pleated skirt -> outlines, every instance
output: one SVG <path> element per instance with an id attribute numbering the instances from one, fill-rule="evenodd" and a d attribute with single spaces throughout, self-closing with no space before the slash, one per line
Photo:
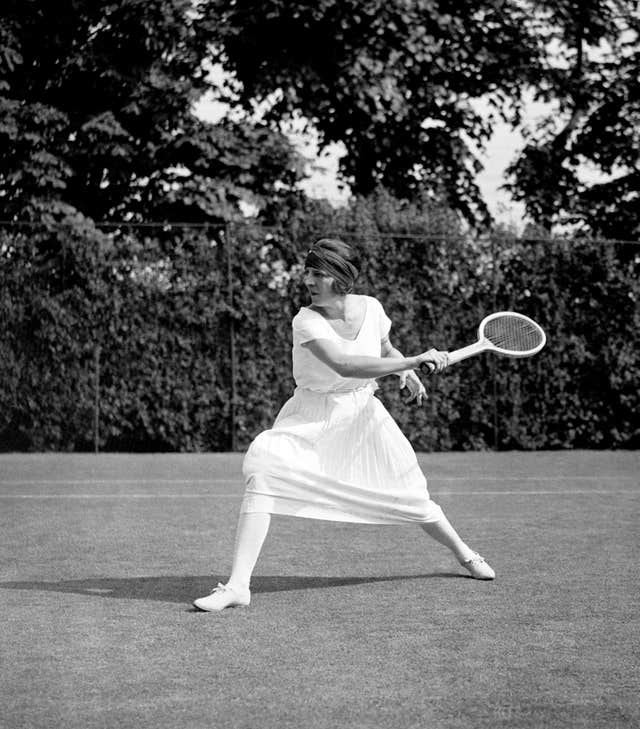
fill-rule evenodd
<path id="1" fill-rule="evenodd" d="M 281 410 L 272 428 L 257 436 L 248 449 L 242 466 L 246 489 L 241 509 L 243 513 L 259 512 L 333 521 L 374 524 L 397 524 L 433 522 L 442 518 L 441 508 L 430 499 L 425 478 L 412 447 L 382 403 L 373 393 L 374 387 L 368 386 L 354 391 L 321 393 L 299 388 Z"/>

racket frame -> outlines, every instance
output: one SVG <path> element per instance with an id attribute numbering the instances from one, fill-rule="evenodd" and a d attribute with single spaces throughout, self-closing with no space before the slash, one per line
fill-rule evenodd
<path id="1" fill-rule="evenodd" d="M 534 321 L 530 318 L 520 313 L 509 311 L 495 312 L 483 318 L 478 328 L 478 340 L 474 343 L 465 347 L 449 352 L 449 364 L 453 364 L 486 351 L 490 351 L 500 355 L 515 358 L 523 358 L 535 355 L 546 345 L 546 335 L 543 329 Z M 521 319 L 527 322 L 536 328 L 539 332 L 541 336 L 541 341 L 535 348 L 524 351 L 517 351 L 500 348 L 489 341 L 484 334 L 485 325 L 494 319 L 506 315 Z"/>

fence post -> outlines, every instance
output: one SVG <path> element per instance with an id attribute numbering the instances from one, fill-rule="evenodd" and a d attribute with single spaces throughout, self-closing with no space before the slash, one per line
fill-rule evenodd
<path id="1" fill-rule="evenodd" d="M 229 331 L 230 381 L 230 409 L 229 424 L 230 434 L 229 445 L 232 452 L 237 451 L 236 416 L 237 388 L 237 370 L 235 336 L 235 315 L 233 291 L 233 273 L 232 269 L 233 253 L 233 241 L 230 224 L 225 224 L 224 237 L 226 253 L 227 277 L 227 296 Z"/>
<path id="2" fill-rule="evenodd" d="M 492 381 L 493 419 L 493 451 L 499 450 L 498 413 L 498 398 L 497 375 L 497 364 L 494 357 L 491 357 L 490 362 Z M 491 233 L 491 248 L 492 270 L 491 284 L 492 290 L 492 312 L 497 311 L 497 261 L 495 240 L 495 236 Z"/>
<path id="3" fill-rule="evenodd" d="M 99 344 L 96 344 L 94 348 L 94 450 L 95 454 L 99 454 L 99 432 L 100 410 L 100 360 L 101 348 Z"/>

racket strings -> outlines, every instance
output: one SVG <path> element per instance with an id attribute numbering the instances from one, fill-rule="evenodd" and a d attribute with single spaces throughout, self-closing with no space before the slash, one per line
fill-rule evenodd
<path id="1" fill-rule="evenodd" d="M 495 347 L 515 352 L 524 352 L 536 349 L 544 339 L 540 330 L 533 322 L 510 315 L 502 315 L 487 322 L 484 329 L 484 335 Z"/>

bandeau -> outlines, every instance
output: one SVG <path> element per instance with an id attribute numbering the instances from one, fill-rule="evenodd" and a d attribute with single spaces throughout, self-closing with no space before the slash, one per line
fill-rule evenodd
<path id="1" fill-rule="evenodd" d="M 355 266 L 337 253 L 320 246 L 314 245 L 310 248 L 305 261 L 305 267 L 320 270 L 333 277 L 347 292 L 351 290 L 359 272 Z"/>

